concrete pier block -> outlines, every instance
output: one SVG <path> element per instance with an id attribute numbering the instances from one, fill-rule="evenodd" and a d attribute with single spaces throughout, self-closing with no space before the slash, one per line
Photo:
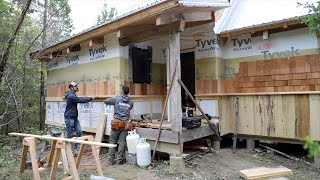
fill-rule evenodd
<path id="1" fill-rule="evenodd" d="M 181 171 L 185 170 L 185 162 L 182 156 L 172 155 L 170 155 L 170 170 L 173 171 Z"/>
<path id="2" fill-rule="evenodd" d="M 220 141 L 219 140 L 216 140 L 212 141 L 212 146 L 214 150 L 219 151 L 220 149 Z"/>
<path id="3" fill-rule="evenodd" d="M 248 151 L 253 151 L 255 148 L 255 140 L 251 139 L 247 139 L 246 142 L 246 146 Z"/>

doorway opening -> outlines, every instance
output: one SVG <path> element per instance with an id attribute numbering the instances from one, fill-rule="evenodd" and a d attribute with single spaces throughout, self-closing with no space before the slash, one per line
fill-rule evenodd
<path id="1" fill-rule="evenodd" d="M 181 53 L 180 55 L 181 69 L 181 79 L 182 81 L 188 89 L 193 96 L 194 98 L 195 92 L 195 61 L 194 52 L 189 52 L 185 53 Z M 188 96 L 183 88 L 181 88 L 181 91 L 182 109 L 184 113 L 187 107 L 191 108 L 195 108 L 195 105 L 192 100 Z"/>

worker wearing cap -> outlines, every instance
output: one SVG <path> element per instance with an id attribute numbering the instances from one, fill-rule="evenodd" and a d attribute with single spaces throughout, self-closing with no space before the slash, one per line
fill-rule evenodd
<path id="1" fill-rule="evenodd" d="M 120 166 L 126 162 L 125 157 L 126 137 L 128 133 L 125 127 L 120 127 L 120 126 L 115 129 L 114 130 L 112 124 L 114 123 L 123 122 L 121 123 L 127 122 L 130 118 L 130 111 L 133 107 L 133 103 L 131 101 L 129 95 L 128 97 L 129 91 L 129 87 L 127 86 L 123 86 L 122 89 L 122 94 L 111 98 L 107 98 L 105 101 L 106 106 L 107 105 L 114 105 L 114 115 L 111 124 L 110 143 L 113 144 L 118 144 L 117 161 L 117 162 Z M 109 148 L 108 161 L 108 165 L 113 165 L 115 162 L 115 156 L 116 148 Z"/>
<path id="2" fill-rule="evenodd" d="M 76 133 L 76 137 L 81 137 L 82 132 L 79 120 L 78 119 L 78 114 L 77 103 L 86 103 L 91 101 L 95 98 L 87 97 L 89 98 L 85 98 L 77 97 L 76 94 L 79 90 L 76 82 L 72 82 L 69 84 L 69 88 L 70 90 L 66 92 L 64 97 L 66 100 L 66 106 L 64 115 L 66 127 L 66 137 L 68 138 L 72 138 L 73 136 L 73 129 L 75 129 Z M 74 144 L 73 147 L 74 150 L 77 149 L 77 144 Z"/>

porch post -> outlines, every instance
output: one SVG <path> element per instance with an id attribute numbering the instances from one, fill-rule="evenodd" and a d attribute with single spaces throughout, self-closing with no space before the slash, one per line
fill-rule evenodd
<path id="1" fill-rule="evenodd" d="M 182 131 L 182 120 L 181 99 L 181 87 L 179 83 L 178 83 L 176 79 L 181 77 L 180 55 L 180 33 L 175 31 L 171 31 L 169 34 L 169 42 L 170 65 L 169 63 L 170 69 L 170 79 L 172 78 L 176 61 L 177 61 L 176 70 L 175 80 L 173 82 L 172 91 L 171 89 L 169 105 L 170 109 L 168 109 L 169 114 L 172 125 L 171 129 L 173 130 L 171 131 L 178 131 L 180 135 Z"/>

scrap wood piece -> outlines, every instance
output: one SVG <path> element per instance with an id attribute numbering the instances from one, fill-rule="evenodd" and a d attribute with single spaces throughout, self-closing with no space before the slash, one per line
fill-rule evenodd
<path id="1" fill-rule="evenodd" d="M 281 166 L 280 167 L 272 168 L 262 167 L 240 170 L 240 176 L 245 179 L 248 180 L 264 180 L 272 178 L 287 176 L 291 176 L 293 174 L 291 170 L 285 167 Z"/>
<path id="2" fill-rule="evenodd" d="M 204 155 L 209 153 L 213 153 L 216 151 L 212 150 L 214 149 L 209 148 L 199 151 L 189 154 L 185 155 L 185 156 L 184 158 L 186 162 L 190 162 L 192 159 L 199 158 L 201 159 Z"/>
<path id="3" fill-rule="evenodd" d="M 75 139 L 62 138 L 52 137 L 38 135 L 30 134 L 20 133 L 16 133 L 12 132 L 7 134 L 13 136 L 18 136 L 33 137 L 41 139 L 54 140 L 61 141 L 65 142 L 78 143 L 89 145 L 93 145 L 107 147 L 117 147 L 117 145 L 108 143 L 100 143 L 88 141 L 79 140 Z"/>
<path id="4" fill-rule="evenodd" d="M 95 142 L 97 142 L 101 143 L 102 141 L 102 139 L 104 135 L 106 123 L 106 117 L 105 113 L 101 113 L 99 117 L 98 124 L 97 128 L 96 129 Z M 100 146 L 96 146 L 96 150 L 98 155 L 100 154 L 100 148 L 101 148 Z"/>
<path id="5" fill-rule="evenodd" d="M 287 154 L 277 150 L 269 147 L 267 146 L 265 146 L 261 144 L 258 145 L 264 148 L 272 151 L 279 154 L 292 160 L 299 161 L 297 162 L 302 162 L 306 164 L 310 165 L 310 163 L 302 160 L 302 159 L 297 158 L 293 156 Z"/>

